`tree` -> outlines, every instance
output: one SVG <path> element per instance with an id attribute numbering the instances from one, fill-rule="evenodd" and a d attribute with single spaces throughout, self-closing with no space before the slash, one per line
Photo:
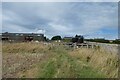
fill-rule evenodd
<path id="1" fill-rule="evenodd" d="M 62 39 L 61 36 L 54 36 L 50 39 L 53 40 L 61 40 Z"/>
<path id="2" fill-rule="evenodd" d="M 120 44 L 120 40 L 118 39 L 115 40 L 111 43 Z"/>

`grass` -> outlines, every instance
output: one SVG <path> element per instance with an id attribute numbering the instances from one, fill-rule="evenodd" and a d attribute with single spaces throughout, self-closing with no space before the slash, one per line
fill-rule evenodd
<path id="1" fill-rule="evenodd" d="M 98 71 L 94 69 L 92 69 L 92 67 L 86 64 L 80 63 L 78 63 L 78 60 L 74 58 L 71 57 L 68 53 L 68 51 L 64 50 L 66 49 L 62 47 L 64 46 L 58 48 L 54 48 L 54 54 L 53 52 L 54 57 L 53 57 L 49 60 L 47 61 L 49 62 L 45 61 L 47 62 L 43 65 L 44 67 L 42 70 L 42 76 L 40 71 L 40 75 L 41 75 L 40 77 L 55 78 L 102 78 L 106 76 L 100 73 L 98 73 Z"/>
<path id="2" fill-rule="evenodd" d="M 45 44 L 41 43 L 5 43 L 2 45 L 3 53 L 3 69 L 7 71 L 7 73 L 4 73 L 3 71 L 3 77 L 21 77 L 30 78 L 28 77 L 35 78 L 115 78 L 117 77 L 118 67 L 118 63 L 117 54 L 112 54 L 105 51 L 100 48 L 98 49 L 85 49 L 87 48 L 71 49 L 66 47 L 62 45 Z M 8 70 L 8 67 L 11 67 L 11 65 L 14 65 L 19 62 L 21 65 L 13 66 L 15 68 L 15 72 L 13 71 Z M 20 66 L 22 65 L 28 65 L 29 66 Z M 22 69 L 18 70 L 20 69 L 18 68 L 24 68 Z M 20 63 L 24 63 L 25 64 L 22 64 Z M 31 67 L 27 67 L 30 66 L 31 64 Z"/>
<path id="3" fill-rule="evenodd" d="M 86 63 L 91 66 L 95 69 L 97 69 L 101 72 L 105 73 L 108 77 L 117 77 L 118 75 L 118 55 L 116 53 L 112 54 L 107 52 L 107 51 L 99 49 L 86 49 L 82 48 L 84 49 L 79 49 L 75 50 L 70 53 L 71 56 L 76 58 L 77 59 L 78 59 L 84 62 L 85 63 Z"/>
<path id="4" fill-rule="evenodd" d="M 46 53 L 44 52 L 47 51 L 49 47 L 48 45 L 44 45 L 43 43 L 37 44 L 39 43 L 31 43 L 27 42 L 29 43 L 4 43 L 2 46 L 2 51 L 5 53 L 40 53 L 38 52 L 42 53 Z"/>
<path id="5" fill-rule="evenodd" d="M 42 73 L 39 77 L 43 78 L 47 77 L 45 78 L 49 78 L 53 77 L 56 71 L 55 62 L 53 60 L 49 60 L 51 61 L 48 61 L 48 63 L 46 63 L 43 69 Z M 41 72 L 40 71 L 40 73 L 41 73 Z"/>

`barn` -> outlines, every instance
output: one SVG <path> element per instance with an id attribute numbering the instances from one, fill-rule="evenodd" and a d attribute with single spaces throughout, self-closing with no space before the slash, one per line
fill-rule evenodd
<path id="1" fill-rule="evenodd" d="M 45 39 L 44 34 L 34 33 L 12 33 L 4 32 L 6 33 L 2 33 L 1 37 L 2 41 L 15 41 L 20 42 L 33 41 L 44 41 Z"/>
<path id="2" fill-rule="evenodd" d="M 80 35 L 76 35 L 73 39 L 72 37 L 72 42 L 75 43 L 84 43 L 84 37 Z"/>
<path id="3" fill-rule="evenodd" d="M 84 43 L 84 37 L 80 35 L 76 35 L 75 37 L 64 37 L 63 40 L 68 42 L 77 43 Z"/>

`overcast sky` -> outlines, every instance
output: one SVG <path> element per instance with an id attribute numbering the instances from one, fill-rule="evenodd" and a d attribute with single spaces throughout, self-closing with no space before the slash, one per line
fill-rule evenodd
<path id="1" fill-rule="evenodd" d="M 32 32 L 43 33 L 48 37 L 50 38 L 55 35 L 61 35 L 62 37 L 67 36 L 73 36 L 77 34 L 79 34 L 85 36 L 85 38 L 99 38 L 114 39 L 118 38 L 118 3 L 116 2 L 108 2 L 110 3 L 104 2 L 47 2 L 9 2 L 7 3 L 3 2 L 2 5 L 2 32 Z"/>

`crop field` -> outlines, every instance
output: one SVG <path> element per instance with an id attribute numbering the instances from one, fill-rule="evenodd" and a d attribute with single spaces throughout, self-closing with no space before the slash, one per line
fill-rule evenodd
<path id="1" fill-rule="evenodd" d="M 117 78 L 118 76 L 118 57 L 117 53 L 112 53 L 108 51 L 106 51 L 99 47 L 100 48 L 78 48 L 76 49 L 65 46 L 61 44 L 47 43 L 40 42 L 40 43 L 29 42 L 27 43 L 3 43 L 2 46 L 2 77 L 5 78 Z"/>

